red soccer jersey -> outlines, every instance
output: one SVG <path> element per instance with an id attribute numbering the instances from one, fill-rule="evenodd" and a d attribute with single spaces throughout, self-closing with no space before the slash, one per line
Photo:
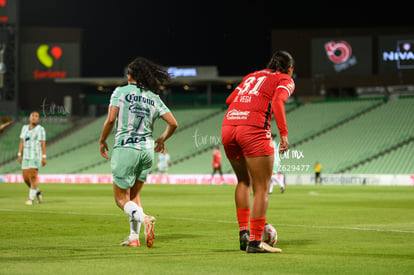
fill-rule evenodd
<path id="1" fill-rule="evenodd" d="M 222 125 L 247 125 L 254 126 L 270 130 L 270 121 L 272 112 L 275 117 L 279 130 L 281 136 L 287 136 L 288 132 L 286 122 L 284 104 L 287 98 L 293 93 L 295 86 L 293 80 L 289 75 L 276 71 L 277 72 L 267 69 L 254 72 L 246 76 L 240 84 L 227 99 L 226 102 L 228 109 Z"/>

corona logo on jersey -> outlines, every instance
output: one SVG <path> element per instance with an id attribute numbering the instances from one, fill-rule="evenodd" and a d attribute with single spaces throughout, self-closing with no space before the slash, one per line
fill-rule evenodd
<path id="1" fill-rule="evenodd" d="M 53 70 L 53 67 L 62 56 L 63 52 L 62 48 L 58 46 L 53 46 L 50 50 L 50 46 L 46 44 L 43 44 L 38 47 L 36 51 L 36 55 L 38 60 L 47 70 L 34 70 L 33 75 L 34 79 L 58 78 L 66 78 L 67 72 L 63 71 Z"/>
<path id="2" fill-rule="evenodd" d="M 347 69 L 352 66 L 357 65 L 357 60 L 355 56 L 352 56 L 352 49 L 349 43 L 345 41 L 340 41 L 336 42 L 332 41 L 328 41 L 330 42 L 325 43 L 324 47 L 328 58 L 333 64 L 334 69 L 337 73 Z"/>

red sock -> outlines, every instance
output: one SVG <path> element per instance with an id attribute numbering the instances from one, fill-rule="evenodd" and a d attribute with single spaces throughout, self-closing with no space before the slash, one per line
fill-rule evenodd
<path id="1" fill-rule="evenodd" d="M 265 216 L 264 218 L 262 218 L 250 219 L 250 242 L 253 241 L 261 241 L 262 236 L 264 229 L 266 218 Z"/>
<path id="2" fill-rule="evenodd" d="M 249 223 L 250 209 L 248 208 L 246 209 L 237 209 L 237 217 L 239 226 L 239 230 L 241 231 L 245 230 L 249 230 Z"/>

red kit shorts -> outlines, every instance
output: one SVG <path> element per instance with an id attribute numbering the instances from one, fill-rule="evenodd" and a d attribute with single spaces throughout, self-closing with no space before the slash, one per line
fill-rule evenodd
<path id="1" fill-rule="evenodd" d="M 270 155 L 274 154 L 273 141 L 271 137 L 271 132 L 267 130 L 260 128 L 252 126 L 243 125 L 233 126 L 226 125 L 222 127 L 222 140 L 226 155 L 228 159 L 237 159 L 243 157 L 253 157 Z"/>

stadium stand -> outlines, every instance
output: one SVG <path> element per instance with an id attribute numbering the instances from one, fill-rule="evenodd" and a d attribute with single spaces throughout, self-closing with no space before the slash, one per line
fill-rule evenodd
<path id="1" fill-rule="evenodd" d="M 282 164 L 287 165 L 288 172 L 302 173 L 313 173 L 313 165 L 317 160 L 322 164 L 324 173 L 335 173 L 344 172 L 346 167 L 352 167 L 360 162 L 385 150 L 394 148 L 397 145 L 414 136 L 414 128 L 409 126 L 414 124 L 413 98 L 402 98 L 387 102 L 369 110 L 329 131 L 322 131 L 323 133 L 307 141 L 295 146 L 291 147 L 290 158 L 282 160 Z M 295 150 L 303 152 L 303 158 L 299 159 L 292 158 L 292 154 Z M 303 172 L 298 165 L 309 165 L 310 167 Z M 380 170 L 376 170 L 375 173 L 385 173 Z M 365 170 L 365 173 L 369 171 L 374 172 L 373 170 Z M 388 157 L 387 153 L 382 157 Z M 294 124 L 293 120 L 290 124 Z"/>
<path id="2" fill-rule="evenodd" d="M 413 173 L 414 161 L 414 118 L 414 97 L 401 97 L 387 102 L 384 98 L 351 100 L 320 101 L 301 105 L 295 103 L 286 105 L 291 147 L 288 153 L 281 155 L 282 160 L 281 173 L 313 173 L 313 165 L 317 160 L 323 165 L 323 173 Z M 179 127 L 175 135 L 168 141 L 167 146 L 171 159 L 170 174 L 211 173 L 211 156 L 213 148 L 221 139 L 221 124 L 226 111 L 225 106 L 212 106 L 214 107 L 178 108 L 172 110 L 179 123 Z M 75 173 L 93 174 L 97 173 L 110 174 L 110 162 L 101 157 L 98 150 L 98 142 L 105 116 L 101 116 L 80 127 L 62 126 L 61 130 L 56 130 L 56 141 L 48 143 L 48 164 L 41 169 L 41 173 L 48 174 Z M 13 160 L 18 146 L 18 136 L 22 125 L 17 123 L 0 136 L 0 145 L 10 150 Z M 11 173 L 20 173 L 20 167 L 16 161 L 0 164 L 0 174 Z M 154 123 L 154 136 L 160 135 L 165 126 L 161 120 Z M 231 167 L 221 146 L 223 157 L 222 167 L 224 172 L 231 172 Z M 156 173 L 157 155 L 155 155 L 152 173 Z M 51 125 L 47 125 L 48 141 L 52 134 Z M 272 120 L 272 132 L 277 133 L 277 126 Z M 108 145 L 112 147 L 113 133 L 108 139 Z M 2 152 L 2 158 L 7 159 Z"/>

